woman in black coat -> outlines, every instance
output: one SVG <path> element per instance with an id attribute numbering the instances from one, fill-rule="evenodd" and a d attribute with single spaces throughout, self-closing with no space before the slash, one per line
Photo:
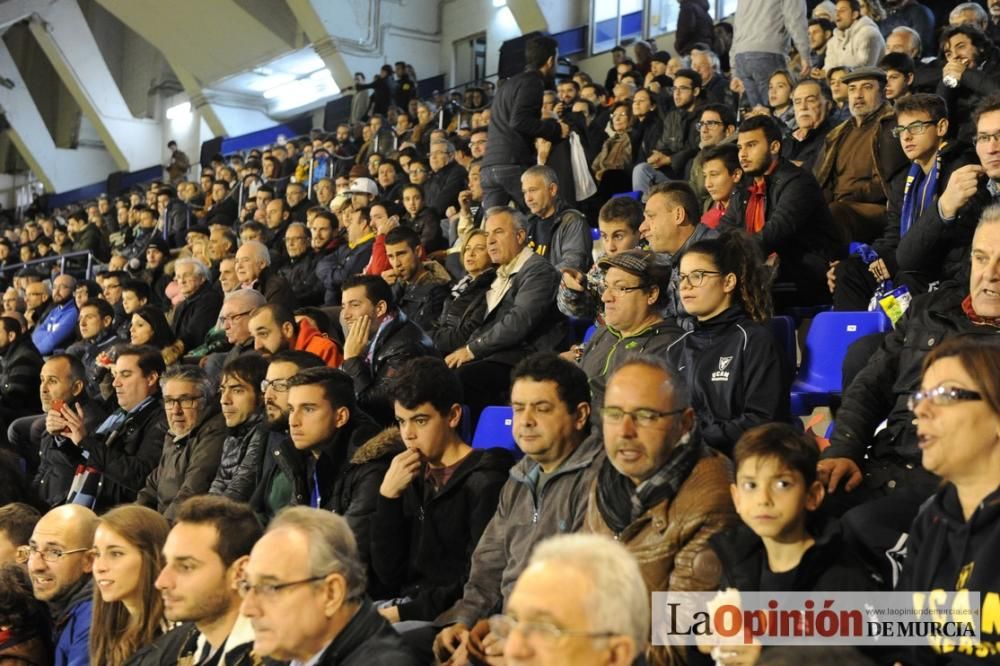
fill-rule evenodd
<path id="1" fill-rule="evenodd" d="M 481 229 L 474 229 L 466 237 L 462 246 L 462 264 L 467 274 L 453 286 L 449 297 L 445 302 L 440 316 L 430 334 L 436 348 L 443 354 L 451 353 L 468 342 L 469 336 L 481 325 L 486 313 L 486 305 L 485 296 L 495 276 L 495 272 L 486 249 L 486 232 Z"/>
<path id="2" fill-rule="evenodd" d="M 679 0 L 680 5 L 675 36 L 675 49 L 682 56 L 687 56 L 693 48 L 698 47 L 712 49 L 714 42 L 714 34 L 713 21 L 709 13 L 709 0 Z"/>

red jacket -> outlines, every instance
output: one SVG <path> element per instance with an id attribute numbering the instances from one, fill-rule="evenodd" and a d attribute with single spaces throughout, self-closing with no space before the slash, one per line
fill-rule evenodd
<path id="1" fill-rule="evenodd" d="M 317 329 L 307 320 L 303 319 L 298 323 L 299 331 L 292 349 L 311 353 L 322 359 L 327 366 L 334 368 L 339 368 L 343 361 L 343 355 L 339 345 Z"/>

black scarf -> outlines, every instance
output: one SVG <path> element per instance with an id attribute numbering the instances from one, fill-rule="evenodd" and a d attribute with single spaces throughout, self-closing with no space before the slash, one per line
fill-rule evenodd
<path id="1" fill-rule="evenodd" d="M 696 433 L 691 433 L 691 441 L 678 444 L 666 463 L 649 478 L 635 487 L 630 479 L 616 470 L 609 460 L 605 460 L 599 472 L 597 498 L 598 508 L 605 522 L 615 534 L 619 534 L 656 504 L 674 497 L 697 463 L 705 455 L 705 449 Z"/>

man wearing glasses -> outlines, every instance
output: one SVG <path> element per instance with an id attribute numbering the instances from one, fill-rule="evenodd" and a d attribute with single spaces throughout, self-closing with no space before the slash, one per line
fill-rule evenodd
<path id="1" fill-rule="evenodd" d="M 420 663 L 405 647 L 400 637 L 365 599 L 366 574 L 353 533 L 345 518 L 328 511 L 296 506 L 280 513 L 252 550 L 243 580 L 238 583 L 243 600 L 241 611 L 251 622 L 254 632 L 253 652 L 257 656 L 313 666 L 361 664 L 392 664 L 396 666 L 416 666 Z"/>
<path id="2" fill-rule="evenodd" d="M 289 224 L 283 238 L 288 261 L 278 271 L 288 282 L 296 295 L 299 306 L 321 306 L 323 302 L 324 290 L 322 283 L 316 277 L 315 272 L 319 254 L 310 247 L 310 233 L 305 224 L 296 222 Z M 321 218 L 314 218 L 314 223 L 321 222 L 330 223 L 325 215 Z"/>
<path id="3" fill-rule="evenodd" d="M 193 350 L 204 342 L 206 335 L 215 324 L 223 301 L 223 294 L 218 285 L 212 282 L 210 268 L 198 259 L 189 257 L 176 260 L 174 277 L 185 299 L 177 306 L 173 319 L 173 328 L 177 338 L 183 342 L 185 351 Z"/>
<path id="4" fill-rule="evenodd" d="M 207 492 L 219 463 L 226 432 L 226 423 L 211 403 L 211 388 L 204 370 L 195 366 L 178 364 L 167 370 L 160 381 L 168 429 L 158 465 L 149 475 L 137 498 L 137 503 L 156 510 L 171 521 L 175 519 L 177 510 L 187 498 Z"/>
<path id="5" fill-rule="evenodd" d="M 241 288 L 227 294 L 223 302 L 219 317 L 221 325 L 232 348 L 227 352 L 220 352 L 209 355 L 204 362 L 204 366 L 209 376 L 213 381 L 217 380 L 223 365 L 243 354 L 254 352 L 254 340 L 249 327 L 250 316 L 253 311 L 267 302 L 263 294 L 252 289 Z"/>
<path id="6" fill-rule="evenodd" d="M 18 549 L 18 561 L 26 563 L 36 599 L 48 602 L 55 630 L 54 640 L 56 645 L 54 664 L 58 666 L 75 666 L 89 663 L 88 647 L 93 593 L 91 572 L 93 560 L 91 552 L 98 519 L 91 510 L 79 505 L 67 505 L 53 509 L 43 516 L 36 525 L 28 545 Z"/>
<path id="7" fill-rule="evenodd" d="M 648 192 L 651 186 L 672 179 L 683 178 L 688 161 L 698 152 L 699 134 L 696 126 L 699 116 L 698 111 L 702 80 L 700 75 L 692 69 L 680 69 L 674 75 L 673 98 L 675 107 L 664 113 L 661 136 L 644 162 L 637 164 L 633 171 L 633 190 Z"/>
<path id="8" fill-rule="evenodd" d="M 610 376 L 602 410 L 604 447 L 607 455 L 592 484 L 583 531 L 606 535 L 620 541 L 641 563 L 640 569 L 649 592 L 711 591 L 718 588 L 721 566 L 708 541 L 711 536 L 737 521 L 729 490 L 731 467 L 728 458 L 704 444 L 695 428 L 696 418 L 685 381 L 654 356 L 640 356 L 629 359 Z M 650 659 L 651 663 L 669 663 L 683 659 L 683 653 L 669 658 L 670 647 L 652 648 L 665 654 Z M 667 525 L 685 524 L 691 529 L 667 530 Z"/>

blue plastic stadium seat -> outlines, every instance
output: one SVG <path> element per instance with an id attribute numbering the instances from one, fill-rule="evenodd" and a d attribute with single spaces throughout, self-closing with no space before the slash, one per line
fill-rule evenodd
<path id="1" fill-rule="evenodd" d="M 472 442 L 473 448 L 483 449 L 488 448 L 502 448 L 510 451 L 519 459 L 523 454 L 516 445 L 512 431 L 513 412 L 511 406 L 488 406 L 481 413 Z"/>
<path id="2" fill-rule="evenodd" d="M 586 332 L 594 325 L 594 319 L 588 318 L 568 317 L 568 320 L 572 337 L 573 343 L 586 342 L 585 338 Z"/>
<path id="3" fill-rule="evenodd" d="M 637 201 L 642 201 L 643 194 L 642 191 L 631 191 L 629 192 L 624 192 L 614 195 L 614 197 L 629 197 Z"/>
<path id="4" fill-rule="evenodd" d="M 859 338 L 876 333 L 884 333 L 892 328 L 887 316 L 880 312 L 847 312 L 831 311 L 818 313 L 815 317 L 805 339 L 801 366 L 791 389 L 791 414 L 798 416 L 809 414 L 815 407 L 829 405 L 831 397 L 842 392 L 842 362 L 849 346 Z"/>
<path id="5" fill-rule="evenodd" d="M 596 242 L 596 241 L 600 240 L 600 232 L 599 228 L 592 228 L 591 231 L 592 241 Z"/>
<path id="6" fill-rule="evenodd" d="M 770 324 L 772 332 L 786 358 L 787 367 L 789 372 L 794 372 L 797 362 L 797 352 L 796 329 L 794 319 L 790 316 L 782 315 L 772 317 Z"/>
<path id="7" fill-rule="evenodd" d="M 591 325 L 586 331 L 584 335 L 582 340 L 584 344 L 588 343 L 592 337 L 593 337 L 597 330 L 597 325 Z"/>

